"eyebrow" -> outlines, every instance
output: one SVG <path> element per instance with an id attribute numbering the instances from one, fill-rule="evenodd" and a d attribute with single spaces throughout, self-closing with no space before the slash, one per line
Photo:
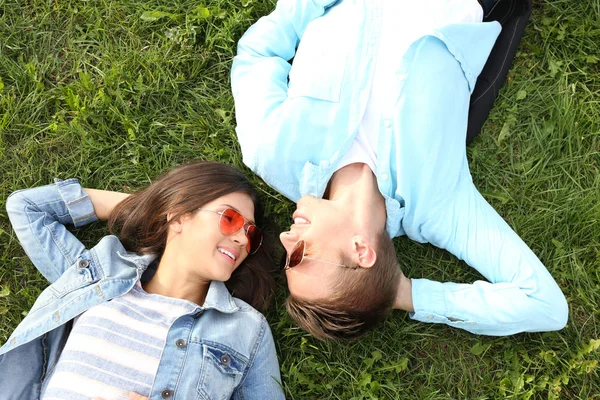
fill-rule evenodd
<path id="1" fill-rule="evenodd" d="M 256 225 L 255 221 L 254 220 L 246 219 L 247 218 L 243 216 L 242 212 L 235 207 L 229 204 L 225 204 L 227 203 L 223 204 L 220 206 L 225 206 L 232 209 L 236 211 L 241 215 L 249 222 L 254 225 Z"/>

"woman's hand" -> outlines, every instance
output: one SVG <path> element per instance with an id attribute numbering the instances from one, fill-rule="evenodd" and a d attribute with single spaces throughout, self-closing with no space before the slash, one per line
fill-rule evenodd
<path id="1" fill-rule="evenodd" d="M 130 392 L 129 395 L 129 399 L 132 400 L 149 400 L 149 398 L 147 397 L 145 397 L 134 392 Z M 91 400 L 103 400 L 105 399 L 98 397 L 96 397 Z"/>
<path id="2" fill-rule="evenodd" d="M 95 213 L 99 220 L 107 220 L 114 207 L 123 200 L 130 196 L 130 194 L 117 192 L 85 188 L 84 190 L 90 199 L 93 205 Z"/>
<path id="3" fill-rule="evenodd" d="M 145 397 L 134 392 L 130 392 L 130 400 L 149 400 L 149 398 L 147 397 Z"/>

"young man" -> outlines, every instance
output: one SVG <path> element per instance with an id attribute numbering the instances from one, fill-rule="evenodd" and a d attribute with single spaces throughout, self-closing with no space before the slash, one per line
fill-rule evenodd
<path id="1" fill-rule="evenodd" d="M 279 237 L 287 252 L 288 311 L 301 326 L 319 338 L 355 339 L 384 318 L 394 308 L 409 311 L 411 318 L 424 322 L 443 323 L 479 334 L 498 335 L 562 329 L 569 313 L 563 294 L 542 263 L 477 191 L 469 173 L 465 144 L 470 98 L 478 77 L 502 28 L 498 22 L 483 23 L 483 7 L 475 0 L 371 1 L 367 0 L 280 0 L 275 10 L 252 26 L 240 41 L 231 74 L 237 119 L 237 132 L 246 164 L 271 186 L 298 204 L 290 230 Z M 490 282 L 456 283 L 407 278 L 401 273 L 390 238 L 406 234 L 417 241 L 446 249 L 478 271 Z"/>

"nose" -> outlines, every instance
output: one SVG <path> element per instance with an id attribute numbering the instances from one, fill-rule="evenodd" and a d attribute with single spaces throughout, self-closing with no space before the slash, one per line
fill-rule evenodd
<path id="1" fill-rule="evenodd" d="M 314 196 L 310 195 L 303 195 L 299 200 L 297 203 L 298 208 L 299 207 L 310 204 L 311 202 L 318 201 L 318 198 Z"/>
<path id="2" fill-rule="evenodd" d="M 288 255 L 292 250 L 293 248 L 300 238 L 300 235 L 296 232 L 290 231 L 286 231 L 288 232 L 282 232 L 280 235 L 280 240 Z"/>
<path id="3" fill-rule="evenodd" d="M 247 236 L 246 235 L 246 230 L 244 226 L 243 228 L 242 228 L 232 235 L 230 237 L 234 242 L 238 244 L 244 248 L 247 246 L 248 240 Z"/>

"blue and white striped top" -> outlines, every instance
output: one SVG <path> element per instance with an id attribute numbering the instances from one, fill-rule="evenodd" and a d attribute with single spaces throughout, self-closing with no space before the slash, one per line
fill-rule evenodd
<path id="1" fill-rule="evenodd" d="M 77 400 L 98 397 L 114 400 L 129 400 L 129 392 L 133 391 L 149 397 L 170 327 L 177 318 L 192 311 L 197 307 L 194 303 L 184 300 L 146 293 L 138 282 L 127 294 L 91 308 L 76 319 L 73 328 L 43 396 L 42 400 Z"/>

